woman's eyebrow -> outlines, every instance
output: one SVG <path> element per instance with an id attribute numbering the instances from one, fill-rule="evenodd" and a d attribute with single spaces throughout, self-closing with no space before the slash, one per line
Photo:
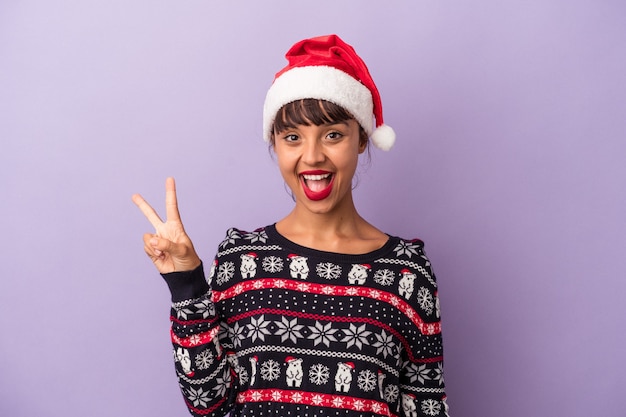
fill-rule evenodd
<path id="1" fill-rule="evenodd" d="M 336 121 L 323 123 L 322 126 L 331 126 L 341 124 L 347 126 L 348 126 L 348 121 L 346 120 L 342 120 L 344 121 Z"/>

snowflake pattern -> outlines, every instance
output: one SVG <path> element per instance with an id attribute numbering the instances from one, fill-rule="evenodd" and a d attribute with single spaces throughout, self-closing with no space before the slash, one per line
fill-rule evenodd
<path id="1" fill-rule="evenodd" d="M 211 299 L 205 299 L 195 304 L 194 305 L 194 306 L 196 310 L 196 314 L 201 314 L 204 319 L 208 318 L 216 315 L 214 303 L 209 300 Z"/>
<path id="2" fill-rule="evenodd" d="M 401 256 L 405 255 L 410 258 L 414 255 L 418 256 L 418 251 L 421 245 L 411 242 L 407 242 L 401 239 L 400 241 L 394 250 L 396 252 L 396 256 L 400 257 Z"/>
<path id="3" fill-rule="evenodd" d="M 442 363 L 437 363 L 437 368 L 433 370 L 434 374 L 433 378 L 432 379 L 437 382 L 440 386 L 444 384 L 443 371 L 443 367 Z"/>
<path id="4" fill-rule="evenodd" d="M 384 390 L 384 398 L 386 401 L 391 403 L 396 401 L 398 399 L 399 393 L 399 389 L 397 385 L 389 384 L 391 385 L 386 386 Z"/>
<path id="5" fill-rule="evenodd" d="M 262 380 L 270 381 L 277 380 L 280 376 L 280 367 L 279 363 L 271 359 L 264 362 L 261 366 L 261 370 L 260 371 Z"/>
<path id="6" fill-rule="evenodd" d="M 430 368 L 429 370 L 426 364 L 423 364 L 418 367 L 417 372 L 417 380 L 422 384 L 426 381 L 431 379 L 429 375 L 430 373 Z"/>
<path id="7" fill-rule="evenodd" d="M 375 334 L 377 341 L 372 345 L 377 348 L 376 354 L 382 353 L 385 359 L 388 355 L 393 355 L 393 351 L 395 347 L 395 343 L 393 341 L 393 337 L 390 333 L 388 336 L 384 329 L 380 334 Z"/>
<path id="8" fill-rule="evenodd" d="M 376 387 L 377 381 L 376 375 L 370 370 L 367 369 L 360 372 L 358 376 L 357 382 L 357 386 L 364 391 L 367 392 L 373 391 Z"/>
<path id="9" fill-rule="evenodd" d="M 195 361 L 197 368 L 201 370 L 205 370 L 209 368 L 213 362 L 214 360 L 213 355 L 210 350 L 207 349 L 200 352 L 200 353 L 195 356 Z"/>
<path id="10" fill-rule="evenodd" d="M 319 276 L 329 280 L 333 280 L 339 278 L 342 270 L 340 266 L 329 262 L 325 262 L 317 264 L 316 268 L 316 272 Z"/>
<path id="11" fill-rule="evenodd" d="M 262 267 L 265 272 L 272 273 L 278 273 L 282 271 L 284 267 L 284 264 L 282 259 L 276 256 L 268 256 L 263 259 L 262 263 Z"/>
<path id="12" fill-rule="evenodd" d="M 249 233 L 247 233 L 244 237 L 244 239 L 249 240 L 251 244 L 252 243 L 256 243 L 258 242 L 262 243 L 266 243 L 268 239 L 268 237 L 265 230 L 263 229 L 261 230 L 256 231 Z"/>
<path id="13" fill-rule="evenodd" d="M 197 390 L 191 387 L 186 390 L 186 395 L 190 402 L 196 407 L 200 406 L 203 407 L 207 407 L 209 400 L 210 402 L 209 392 L 205 391 L 200 386 Z"/>
<path id="14" fill-rule="evenodd" d="M 423 413 L 429 416 L 435 416 L 439 414 L 441 410 L 441 406 L 440 402 L 433 399 L 426 399 L 421 402 L 421 409 Z"/>
<path id="15" fill-rule="evenodd" d="M 254 316 L 251 320 L 251 323 L 247 325 L 248 331 L 247 337 L 252 338 L 252 342 L 254 342 L 258 339 L 264 341 L 265 341 L 265 336 L 270 334 L 270 332 L 267 328 L 271 322 L 265 320 L 264 315 L 261 315 L 257 320 Z"/>
<path id="16" fill-rule="evenodd" d="M 419 305 L 421 309 L 425 311 L 428 315 L 432 314 L 434 307 L 434 303 L 432 295 L 428 289 L 424 287 L 420 287 L 420 288 L 417 294 L 417 300 Z"/>
<path id="17" fill-rule="evenodd" d="M 227 231 L 227 235 L 220 245 L 220 248 L 224 249 L 225 248 L 229 245 L 234 245 L 238 239 L 241 239 L 241 235 L 238 230 L 232 228 Z"/>
<path id="18" fill-rule="evenodd" d="M 330 347 L 330 342 L 336 342 L 337 340 L 334 334 L 339 330 L 332 327 L 332 323 L 330 322 L 325 325 L 316 320 L 315 326 L 308 326 L 311 333 L 308 338 L 314 340 L 314 345 L 316 346 L 321 343 L 325 345 L 326 347 Z"/>
<path id="19" fill-rule="evenodd" d="M 362 349 L 364 344 L 367 345 L 368 341 L 367 337 L 373 332 L 365 330 L 366 325 L 364 324 L 358 327 L 351 323 L 348 330 L 343 329 L 344 336 L 341 342 L 347 343 L 347 348 L 354 346 L 359 347 L 357 348 Z"/>
<path id="20" fill-rule="evenodd" d="M 193 304 L 194 308 L 188 307 L 185 308 L 181 307 L 176 308 L 176 313 L 177 317 L 184 320 L 188 320 L 190 315 L 201 315 L 205 319 L 215 315 L 215 307 L 213 303 L 210 299 L 211 295 L 211 291 L 209 291 L 203 299 Z"/>
<path id="21" fill-rule="evenodd" d="M 194 310 L 193 310 L 189 308 L 181 308 L 176 311 L 177 315 L 177 317 L 180 319 L 187 320 L 189 315 L 194 314 Z"/>
<path id="22" fill-rule="evenodd" d="M 281 342 L 284 342 L 288 340 L 295 344 L 297 343 L 297 339 L 303 337 L 301 331 L 304 327 L 303 325 L 299 325 L 296 318 L 289 320 L 285 317 L 281 317 L 281 322 L 275 322 L 276 327 L 277 325 L 278 330 L 275 334 L 281 337 Z"/>
<path id="23" fill-rule="evenodd" d="M 309 370 L 309 378 L 312 383 L 318 385 L 322 385 L 327 383 L 329 379 L 330 373 L 329 368 L 323 364 L 317 363 L 312 366 Z"/>
<path id="24" fill-rule="evenodd" d="M 224 371 L 221 377 L 216 378 L 215 386 L 212 388 L 217 392 L 216 395 L 220 397 L 224 396 L 226 392 L 228 387 L 230 386 L 231 378 L 230 368 L 227 367 Z"/>
<path id="25" fill-rule="evenodd" d="M 422 384 L 426 381 L 431 379 L 430 375 L 430 370 L 426 364 L 419 365 L 411 363 L 406 369 L 406 375 L 411 383 L 418 381 Z"/>
<path id="26" fill-rule="evenodd" d="M 235 348 L 240 347 L 242 341 L 245 337 L 244 332 L 247 326 L 240 326 L 238 322 L 235 322 L 234 326 L 228 327 L 228 334 Z"/>
<path id="27" fill-rule="evenodd" d="M 229 281 L 234 275 L 235 270 L 235 266 L 233 262 L 230 261 L 226 261 L 218 266 L 217 279 L 217 284 L 221 285 Z"/>
<path id="28" fill-rule="evenodd" d="M 380 269 L 382 270 L 377 270 L 375 274 L 374 275 L 374 281 L 380 285 L 387 286 L 392 285 L 394 282 L 395 278 L 394 274 L 391 270 L 387 269 Z"/>

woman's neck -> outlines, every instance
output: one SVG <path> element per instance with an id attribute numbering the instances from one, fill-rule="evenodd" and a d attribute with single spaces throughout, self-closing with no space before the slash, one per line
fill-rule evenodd
<path id="1" fill-rule="evenodd" d="M 358 254 L 370 252 L 383 246 L 389 237 L 377 229 L 360 216 L 353 205 L 340 211 L 325 213 L 314 213 L 310 211 L 300 209 L 297 204 L 293 211 L 276 224 L 277 231 L 286 238 L 302 246 L 325 251 L 349 254 Z"/>

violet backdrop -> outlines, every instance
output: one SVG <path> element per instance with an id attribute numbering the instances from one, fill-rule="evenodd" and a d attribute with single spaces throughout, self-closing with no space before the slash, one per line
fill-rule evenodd
<path id="1" fill-rule="evenodd" d="M 624 416 L 626 302 L 626 81 L 626 4 L 622 1 L 537 0 L 525 1 L 266 1 L 158 0 L 61 1 L 3 0 L 0 4 L 0 213 L 2 281 L 0 292 L 0 415 L 10 417 L 187 416 L 175 379 L 168 333 L 169 301 L 166 287 L 142 251 L 141 235 L 152 228 L 130 201 L 131 193 L 140 192 L 162 212 L 165 176 L 177 177 L 182 217 L 202 257 L 209 260 L 228 226 L 252 229 L 283 217 L 292 204 L 261 135 L 261 106 L 274 73 L 284 65 L 284 52 L 300 38 L 336 32 L 355 47 L 368 64 L 382 94 L 386 122 L 398 132 L 397 146 L 387 153 L 376 150 L 361 167 L 355 198 L 362 215 L 388 233 L 424 239 L 440 283 L 449 403 L 453 417 L 553 417 Z"/>

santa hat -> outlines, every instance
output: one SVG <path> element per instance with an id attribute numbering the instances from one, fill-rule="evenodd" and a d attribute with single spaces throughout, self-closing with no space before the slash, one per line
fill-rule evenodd
<path id="1" fill-rule="evenodd" d="M 295 44 L 286 54 L 288 65 L 276 74 L 274 81 L 266 96 L 263 113 L 263 132 L 265 141 L 270 141 L 275 116 L 284 105 L 300 99 L 319 99 L 328 101 L 338 105 L 350 112 L 378 148 L 389 151 L 395 141 L 395 133 L 392 128 L 384 124 L 380 95 L 366 65 L 351 46 L 347 44 L 336 35 L 329 35 L 303 40 Z"/>

